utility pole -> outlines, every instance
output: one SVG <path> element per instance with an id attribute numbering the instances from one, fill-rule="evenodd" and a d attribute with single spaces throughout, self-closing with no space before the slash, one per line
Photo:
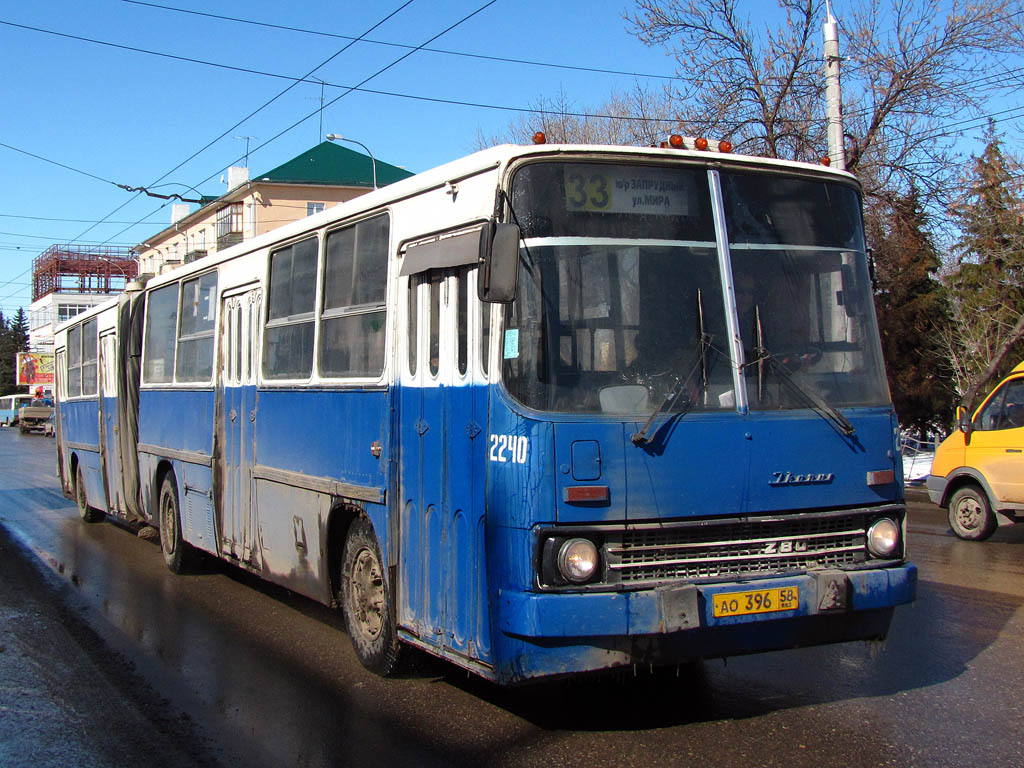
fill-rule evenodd
<path id="1" fill-rule="evenodd" d="M 828 154 L 831 167 L 841 170 L 846 170 L 845 143 L 842 116 L 842 105 L 840 79 L 840 62 L 838 32 L 838 23 L 832 13 L 829 0 L 826 0 L 826 20 L 823 26 L 826 85 Z"/>

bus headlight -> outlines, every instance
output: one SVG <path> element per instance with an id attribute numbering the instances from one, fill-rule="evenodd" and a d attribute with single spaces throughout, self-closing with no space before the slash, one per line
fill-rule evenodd
<path id="1" fill-rule="evenodd" d="M 581 584 L 589 580 L 597 570 L 599 561 L 597 546 L 587 538 L 573 538 L 565 541 L 560 547 L 557 558 L 557 564 L 560 575 L 571 583 Z"/>
<path id="2" fill-rule="evenodd" d="M 867 534 L 867 546 L 870 553 L 876 557 L 883 558 L 892 556 L 899 546 L 900 532 L 899 526 L 892 520 L 888 518 L 879 518 L 869 528 Z"/>

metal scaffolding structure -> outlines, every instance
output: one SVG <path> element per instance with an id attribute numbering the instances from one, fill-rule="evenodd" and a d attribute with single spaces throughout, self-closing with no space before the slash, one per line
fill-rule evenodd
<path id="1" fill-rule="evenodd" d="M 89 246 L 65 244 L 50 247 L 33 261 L 33 282 L 32 301 L 52 293 L 85 293 L 108 294 L 122 291 L 127 283 L 138 276 L 138 262 L 134 259 L 130 248 L 122 246 Z"/>

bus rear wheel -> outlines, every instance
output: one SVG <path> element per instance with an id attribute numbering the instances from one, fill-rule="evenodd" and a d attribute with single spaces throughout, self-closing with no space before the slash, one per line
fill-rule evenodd
<path id="1" fill-rule="evenodd" d="M 79 514 L 82 520 L 88 523 L 92 523 L 97 522 L 103 519 L 104 515 L 101 510 L 91 507 L 88 504 L 86 489 L 81 465 L 76 466 L 75 483 L 75 498 Z"/>
<path id="2" fill-rule="evenodd" d="M 367 519 L 361 517 L 353 522 L 348 532 L 342 555 L 338 585 L 346 626 L 357 657 L 364 667 L 382 676 L 394 674 L 398 667 L 401 648 L 397 635 L 393 608 L 384 575 L 380 551 L 371 525 Z"/>
<path id="3" fill-rule="evenodd" d="M 962 539 L 974 541 L 982 541 L 988 539 L 994 532 L 998 524 L 996 517 L 992 511 L 987 496 L 983 490 L 975 486 L 965 486 L 956 491 L 950 501 L 948 511 L 949 524 L 956 536 Z"/>
<path id="4" fill-rule="evenodd" d="M 162 481 L 158 502 L 158 517 L 161 548 L 166 565 L 175 574 L 187 573 L 195 564 L 195 551 L 182 537 L 177 487 L 173 472 L 168 472 Z"/>

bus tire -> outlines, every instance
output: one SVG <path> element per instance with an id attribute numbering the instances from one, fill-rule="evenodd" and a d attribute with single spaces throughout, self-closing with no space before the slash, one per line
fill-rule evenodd
<path id="1" fill-rule="evenodd" d="M 981 541 L 988 539 L 996 530 L 998 523 L 985 492 L 977 486 L 967 485 L 957 490 L 950 499 L 948 510 L 948 522 L 956 536 L 964 540 Z"/>
<path id="2" fill-rule="evenodd" d="M 384 676 L 392 675 L 397 671 L 401 647 L 397 635 L 394 612 L 384 575 L 379 547 L 370 522 L 364 517 L 358 517 L 349 529 L 344 545 L 338 582 L 345 623 L 356 655 L 362 665 L 374 673 Z"/>
<path id="3" fill-rule="evenodd" d="M 183 540 L 177 487 L 174 472 L 167 472 L 162 482 L 158 499 L 158 516 L 161 550 L 166 564 L 170 571 L 176 574 L 187 573 L 193 568 L 195 560 L 195 550 Z"/>
<path id="4" fill-rule="evenodd" d="M 98 522 L 103 519 L 104 513 L 100 510 L 89 506 L 88 503 L 86 489 L 81 465 L 76 465 L 75 484 L 75 498 L 79 514 L 82 520 L 88 523 Z"/>

